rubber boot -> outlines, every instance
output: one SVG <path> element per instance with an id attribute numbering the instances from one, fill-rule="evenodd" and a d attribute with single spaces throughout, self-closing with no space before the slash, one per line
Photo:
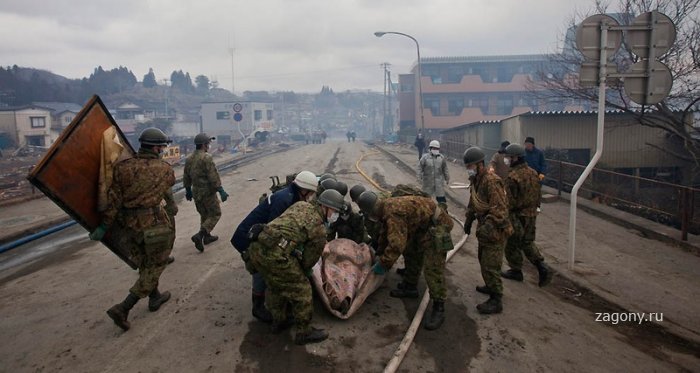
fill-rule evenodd
<path id="1" fill-rule="evenodd" d="M 494 314 L 502 312 L 502 303 L 501 298 L 503 297 L 499 294 L 491 294 L 488 300 L 481 304 L 477 305 L 477 309 L 479 313 L 484 314 Z"/>
<path id="2" fill-rule="evenodd" d="M 435 330 L 439 328 L 443 323 L 445 318 L 444 315 L 444 301 L 433 300 L 433 306 L 432 311 L 430 315 L 424 322 L 424 328 L 427 330 Z"/>
<path id="3" fill-rule="evenodd" d="M 149 311 L 154 312 L 160 308 L 162 304 L 166 303 L 171 297 L 171 292 L 167 291 L 160 293 L 156 287 L 149 295 L 149 306 L 148 304 Z"/>
<path id="4" fill-rule="evenodd" d="M 130 330 L 130 324 L 128 320 L 128 313 L 139 300 L 139 297 L 131 293 L 129 293 L 125 300 L 121 303 L 115 305 L 110 308 L 107 312 L 108 316 L 113 320 L 115 324 L 125 331 Z"/>
<path id="5" fill-rule="evenodd" d="M 491 289 L 488 286 L 484 285 L 482 286 L 476 286 L 476 291 L 484 294 L 491 295 L 492 293 Z"/>
<path id="6" fill-rule="evenodd" d="M 402 282 L 397 285 L 397 289 L 391 290 L 390 295 L 391 297 L 400 298 L 418 298 L 419 294 L 416 285 Z"/>
<path id="7" fill-rule="evenodd" d="M 211 234 L 207 232 L 203 238 L 203 244 L 206 245 L 207 245 L 218 240 L 219 237 L 215 235 L 211 235 Z"/>
<path id="8" fill-rule="evenodd" d="M 192 242 L 194 243 L 195 247 L 199 252 L 203 252 L 204 250 L 204 245 L 203 240 L 207 233 L 204 229 L 200 229 L 200 231 L 196 234 L 191 237 Z"/>
<path id="9" fill-rule="evenodd" d="M 270 312 L 265 306 L 265 295 L 259 295 L 253 294 L 252 299 L 253 307 L 252 311 L 252 315 L 260 321 L 266 323 L 273 323 L 273 318 Z"/>
<path id="10" fill-rule="evenodd" d="M 501 276 L 504 278 L 520 282 L 524 281 L 523 280 L 523 274 L 521 270 L 520 270 L 508 269 L 510 270 L 501 273 Z"/>
<path id="11" fill-rule="evenodd" d="M 313 343 L 317 343 L 323 341 L 328 338 L 328 333 L 321 329 L 317 329 L 312 327 L 309 331 L 305 332 L 298 332 L 295 337 L 294 343 L 298 345 L 303 345 Z"/>
<path id="12" fill-rule="evenodd" d="M 536 263 L 536 265 L 539 275 L 539 287 L 543 287 L 547 285 L 551 282 L 553 274 L 551 269 L 543 262 L 545 261 L 540 261 Z"/>

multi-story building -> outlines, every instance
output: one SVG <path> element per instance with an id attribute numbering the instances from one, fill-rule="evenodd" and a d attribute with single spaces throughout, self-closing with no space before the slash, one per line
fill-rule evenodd
<path id="1" fill-rule="evenodd" d="M 51 109 L 35 105 L 27 105 L 22 107 L 12 108 L 4 108 L 0 109 L 0 133 L 4 133 L 17 147 L 28 146 L 47 147 L 52 143 L 51 128 Z"/>
<path id="2" fill-rule="evenodd" d="M 236 143 L 242 139 L 254 136 L 256 132 L 271 132 L 275 129 L 274 112 L 274 105 L 270 103 L 244 101 L 234 102 L 231 101 L 227 102 L 203 102 L 201 108 L 201 118 L 203 131 L 210 135 L 217 137 L 217 143 L 227 146 Z"/>
<path id="3" fill-rule="evenodd" d="M 564 110 L 564 102 L 540 102 L 531 93 L 531 81 L 536 80 L 540 72 L 552 68 L 550 55 L 511 55 L 506 56 L 437 57 L 429 58 L 421 58 L 421 82 L 423 98 L 423 108 L 424 128 L 429 132 L 481 121 L 490 121 L 497 120 L 533 110 Z M 412 74 L 403 74 L 399 76 L 399 124 L 403 133 L 410 133 L 421 128 L 418 82 L 415 77 L 417 72 L 417 65 L 413 65 Z"/>
<path id="4" fill-rule="evenodd" d="M 35 102 L 32 104 L 42 107 L 47 108 L 51 110 L 51 144 L 55 141 L 61 133 L 72 121 L 82 108 L 81 106 L 73 103 L 55 102 Z"/>

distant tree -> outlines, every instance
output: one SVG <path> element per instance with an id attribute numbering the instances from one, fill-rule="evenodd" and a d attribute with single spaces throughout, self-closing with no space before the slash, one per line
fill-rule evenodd
<path id="1" fill-rule="evenodd" d="M 650 105 L 643 108 L 629 99 L 624 92 L 624 84 L 619 81 L 610 82 L 606 98 L 606 107 L 624 111 L 635 118 L 639 124 L 666 131 L 671 147 L 657 148 L 677 158 L 688 162 L 693 165 L 691 171 L 686 174 L 685 182 L 690 183 L 697 179 L 700 173 L 700 139 L 692 121 L 685 120 L 700 106 L 700 0 L 668 0 L 660 1 L 638 0 L 617 0 L 616 10 L 611 8 L 610 1 L 596 0 L 593 11 L 588 14 L 577 14 L 572 18 L 570 30 L 588 15 L 597 13 L 614 14 L 621 24 L 629 24 L 638 15 L 649 11 L 656 10 L 670 17 L 677 29 L 676 41 L 669 51 L 657 59 L 670 67 L 674 82 L 670 95 L 658 104 Z M 578 68 L 583 60 L 583 55 L 566 47 L 563 53 L 552 55 L 551 65 L 555 68 L 540 72 L 532 84 L 530 90 L 535 97 L 545 100 L 558 100 L 565 99 L 571 102 L 582 103 L 588 102 L 593 108 L 598 99 L 597 90 L 580 86 L 578 80 Z M 630 51 L 629 45 L 624 44 L 612 59 L 622 71 L 640 59 Z M 571 31 L 564 40 L 571 42 Z"/>
<path id="2" fill-rule="evenodd" d="M 178 71 L 173 71 L 170 78 L 171 80 L 171 86 L 173 89 L 177 89 L 184 93 L 194 93 L 194 87 L 188 72 L 186 75 L 182 70 Z"/>
<path id="3" fill-rule="evenodd" d="M 210 86 L 210 82 L 208 77 L 204 75 L 198 75 L 195 79 L 197 93 L 201 95 L 205 95 L 208 93 Z"/>
<path id="4" fill-rule="evenodd" d="M 155 75 L 152 68 L 149 68 L 149 72 L 143 77 L 143 86 L 147 88 L 151 88 L 157 86 Z"/>

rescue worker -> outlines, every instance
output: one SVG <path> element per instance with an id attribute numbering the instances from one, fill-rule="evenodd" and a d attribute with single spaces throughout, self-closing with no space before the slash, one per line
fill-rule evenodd
<path id="1" fill-rule="evenodd" d="M 406 267 L 402 282 L 398 284 L 398 287 L 390 292 L 390 296 L 400 298 L 418 298 L 417 284 L 422 270 L 423 271 L 433 304 L 432 313 L 423 320 L 423 327 L 428 330 L 438 329 L 444 321 L 444 305 L 447 295 L 444 275 L 446 254 L 453 247 L 450 235 L 453 223 L 447 212 L 443 209 L 430 197 L 414 196 L 404 196 L 380 199 L 374 192 L 366 191 L 358 197 L 358 204 L 367 219 L 378 221 L 381 225 L 379 240 L 379 249 L 382 253 L 371 269 L 376 274 L 381 275 L 391 268 L 400 255 L 404 255 Z"/>
<path id="2" fill-rule="evenodd" d="M 478 147 L 470 147 L 464 152 L 463 159 L 471 183 L 470 188 L 470 198 L 464 228 L 465 233 L 469 235 L 474 220 L 478 220 L 476 235 L 478 242 L 478 257 L 485 286 L 477 286 L 477 291 L 490 295 L 486 302 L 477 305 L 477 310 L 483 314 L 502 313 L 502 299 L 503 289 L 500 274 L 503 255 L 506 241 L 512 233 L 512 229 L 508 216 L 508 205 L 503 181 L 495 174 L 488 172 L 484 164 L 485 153 Z"/>
<path id="3" fill-rule="evenodd" d="M 541 184 L 545 178 L 545 175 L 547 171 L 547 166 L 545 157 L 543 151 L 535 146 L 535 139 L 532 137 L 527 137 L 524 142 L 525 148 L 525 159 L 529 167 L 533 169 L 537 172 L 537 176 Z M 541 209 L 540 208 L 540 200 L 539 198 L 536 211 L 539 213 Z"/>
<path id="4" fill-rule="evenodd" d="M 88 236 L 93 240 L 101 240 L 109 229 L 130 251 L 131 257 L 138 266 L 139 277 L 123 302 L 116 304 L 107 311 L 108 316 L 124 331 L 129 330 L 130 326 L 128 319 L 128 313 L 141 298 L 149 297 L 148 311 L 155 312 L 172 297 L 169 291 L 160 293 L 158 289 L 159 279 L 166 266 L 172 247 L 174 232 L 174 226 L 164 206 L 166 198 L 175 182 L 175 176 L 172 168 L 167 162 L 160 160 L 160 154 L 170 141 L 159 128 L 146 128 L 139 137 L 140 147 L 136 156 L 120 161 L 114 166 L 113 181 L 108 190 L 108 205 L 103 214 L 103 222 Z"/>
<path id="5" fill-rule="evenodd" d="M 294 204 L 278 217 L 266 225 L 256 225 L 251 228 L 250 260 L 254 268 L 262 274 L 269 288 L 267 304 L 272 315 L 272 332 L 276 334 L 291 326 L 287 314 L 287 305 L 291 306 L 295 327 L 295 344 L 301 345 L 320 342 L 328 338 L 328 333 L 310 326 L 313 310 L 311 285 L 308 278 L 313 267 L 318 261 L 325 245 L 325 225 L 334 222 L 338 219 L 340 210 L 344 207 L 343 197 L 336 190 L 326 190 L 319 197 L 317 203 L 299 202 Z"/>
<path id="6" fill-rule="evenodd" d="M 232 245 L 240 254 L 246 265 L 246 269 L 250 267 L 249 261 L 250 255 L 249 251 L 250 239 L 248 234 L 254 224 L 265 224 L 277 218 L 291 206 L 298 201 L 311 201 L 314 197 L 318 182 L 315 174 L 309 171 L 302 171 L 296 175 L 293 182 L 269 196 L 261 203 L 256 206 L 240 223 L 236 229 L 230 241 Z M 252 273 L 252 315 L 259 320 L 267 323 L 272 322 L 272 316 L 265 306 L 265 294 L 267 287 L 262 273 Z"/>
<path id="7" fill-rule="evenodd" d="M 510 141 L 503 141 L 498 151 L 494 153 L 489 163 L 489 171 L 495 172 L 501 179 L 505 181 L 508 176 L 509 171 L 510 167 L 504 163 L 505 154 L 505 150 L 508 145 L 510 145 Z"/>
<path id="8" fill-rule="evenodd" d="M 416 146 L 418 153 L 418 159 L 420 163 L 421 158 L 422 158 L 425 147 L 425 140 L 424 140 L 422 132 L 419 131 L 414 142 L 414 146 Z"/>
<path id="9" fill-rule="evenodd" d="M 360 184 L 356 184 L 351 188 L 349 192 L 351 199 L 351 201 L 356 203 L 357 202 L 357 198 L 366 190 L 365 186 L 364 186 Z"/>
<path id="10" fill-rule="evenodd" d="M 440 143 L 436 140 L 432 140 L 429 145 L 429 152 L 424 155 L 419 162 L 419 179 L 422 183 L 423 192 L 435 197 L 440 206 L 447 209 L 444 184 L 449 183 L 449 173 L 446 160 L 440 152 Z"/>
<path id="11" fill-rule="evenodd" d="M 536 171 L 529 167 L 525 160 L 525 150 L 520 144 L 510 144 L 505 151 L 505 163 L 510 165 L 510 171 L 505 183 L 508 200 L 510 219 L 514 232 L 509 238 L 505 250 L 505 256 L 510 269 L 502 273 L 502 277 L 513 280 L 523 282 L 522 268 L 523 260 L 523 253 L 538 270 L 540 287 L 545 286 L 551 282 L 552 273 L 534 242 L 536 233 L 537 204 L 540 198 L 540 184 Z"/>
<path id="12" fill-rule="evenodd" d="M 221 216 L 221 211 L 216 193 L 218 192 L 223 203 L 228 197 L 221 184 L 220 177 L 215 164 L 211 156 L 208 152 L 210 144 L 214 137 L 210 137 L 205 133 L 199 133 L 194 139 L 196 150 L 186 159 L 183 177 L 183 184 L 186 190 L 186 199 L 190 201 L 194 199 L 196 209 L 200 216 L 200 231 L 190 238 L 199 252 L 204 252 L 204 246 L 218 240 L 218 236 L 210 235 Z"/>

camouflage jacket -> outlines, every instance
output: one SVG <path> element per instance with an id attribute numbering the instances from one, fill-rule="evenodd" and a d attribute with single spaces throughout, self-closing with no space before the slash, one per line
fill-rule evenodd
<path id="1" fill-rule="evenodd" d="M 172 167 L 166 162 L 161 160 L 158 154 L 148 149 L 141 148 L 135 157 L 123 160 L 115 165 L 113 182 L 108 192 L 108 206 L 104 213 L 103 222 L 110 227 L 117 219 L 123 226 L 136 230 L 171 222 L 161 206 L 165 203 L 166 196 L 172 193 L 171 189 L 175 182 L 175 177 Z M 168 207 L 169 212 L 177 212 L 172 207 Z"/>
<path id="2" fill-rule="evenodd" d="M 326 231 L 320 206 L 316 204 L 301 201 L 294 204 L 278 217 L 266 225 L 264 233 L 257 238 L 269 247 L 271 243 L 279 245 L 283 243 L 280 247 L 290 253 L 295 250 L 302 251 L 302 257 L 301 264 L 305 271 L 311 269 L 319 259 L 326 243 Z"/>
<path id="3" fill-rule="evenodd" d="M 483 169 L 476 177 L 472 183 L 470 189 L 470 199 L 466 215 L 466 223 L 471 224 L 474 220 L 478 220 L 477 233 L 477 237 L 480 241 L 491 242 L 496 242 L 506 239 L 512 232 L 512 227 L 509 221 L 508 205 L 505 188 L 503 182 L 498 176 Z"/>
<path id="4" fill-rule="evenodd" d="M 538 215 L 536 211 L 540 197 L 541 187 L 537 172 L 531 168 L 524 162 L 515 166 L 510 169 L 508 177 L 505 181 L 506 188 L 510 213 L 520 216 L 534 217 Z"/>
<path id="5" fill-rule="evenodd" d="M 199 149 L 186 158 L 183 177 L 183 184 L 185 188 L 192 188 L 194 198 L 198 199 L 200 197 L 214 194 L 221 185 L 220 177 L 211 155 L 203 150 Z"/>
<path id="6" fill-rule="evenodd" d="M 438 224 L 448 224 L 451 231 L 451 220 L 445 211 L 437 207 L 436 201 L 429 197 L 411 196 L 386 198 L 378 201 L 378 218 L 381 225 L 381 230 L 379 236 L 379 251 L 383 253 L 380 259 L 382 266 L 387 269 L 392 267 L 394 263 L 407 247 L 409 238 L 415 240 L 419 234 L 427 234 L 429 228 L 436 224 L 433 220 L 436 210 L 439 210 Z"/>

